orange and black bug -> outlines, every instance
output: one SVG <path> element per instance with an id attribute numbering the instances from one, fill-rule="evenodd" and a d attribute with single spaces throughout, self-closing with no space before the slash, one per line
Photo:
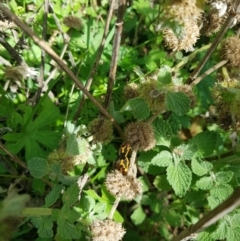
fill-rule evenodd
<path id="1" fill-rule="evenodd" d="M 126 175 L 128 171 L 130 163 L 131 154 L 132 152 L 131 147 L 129 143 L 123 143 L 120 148 L 119 151 L 119 158 L 117 162 L 116 163 L 116 169 L 120 171 L 123 175 Z"/>

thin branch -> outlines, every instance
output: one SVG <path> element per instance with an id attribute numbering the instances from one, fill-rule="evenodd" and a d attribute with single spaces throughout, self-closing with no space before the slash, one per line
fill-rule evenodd
<path id="1" fill-rule="evenodd" d="M 41 49 L 41 62 L 39 74 L 38 83 L 38 90 L 37 90 L 35 102 L 39 102 L 38 101 L 41 95 L 44 85 L 44 81 L 45 63 L 45 53 L 44 49 Z M 49 0 L 45 0 L 44 5 L 43 25 L 42 35 L 42 39 L 46 41 L 47 33 L 47 24 L 48 14 L 49 4 Z"/>
<path id="2" fill-rule="evenodd" d="M 27 165 L 21 160 L 16 156 L 13 155 L 8 149 L 4 147 L 4 146 L 0 141 L 0 147 L 9 157 L 10 155 L 10 157 L 13 161 L 21 166 L 26 169 L 28 169 Z"/>
<path id="3" fill-rule="evenodd" d="M 116 27 L 114 36 L 113 49 L 111 63 L 109 77 L 108 86 L 104 104 L 104 107 L 107 109 L 110 103 L 111 98 L 115 80 L 117 66 L 117 62 L 118 58 L 119 50 L 121 42 L 121 38 L 123 27 L 123 21 L 126 5 L 126 0 L 120 0 L 119 3 L 118 14 L 117 18 L 117 22 L 115 25 Z"/>
<path id="4" fill-rule="evenodd" d="M 110 22 L 111 21 L 115 3 L 116 0 L 112 0 L 111 3 L 108 13 L 108 16 L 106 22 L 102 39 L 100 45 L 98 49 L 97 54 L 95 61 L 91 70 L 87 81 L 85 86 L 88 91 L 93 81 L 93 77 L 96 71 L 99 64 L 100 59 L 104 49 L 107 36 L 109 30 Z M 83 108 L 86 97 L 84 94 L 80 103 L 77 111 L 74 117 L 74 121 L 76 121 L 79 117 L 81 113 L 82 108 Z"/>
<path id="5" fill-rule="evenodd" d="M 5 41 L 4 37 L 1 34 L 0 39 L 0 44 L 4 45 L 3 46 L 8 52 L 11 56 L 17 63 L 19 65 L 26 65 L 26 64 L 18 53 L 9 43 Z"/>
<path id="6" fill-rule="evenodd" d="M 74 82 L 78 88 L 82 91 L 105 116 L 112 121 L 114 125 L 118 131 L 121 137 L 123 137 L 123 133 L 121 128 L 111 115 L 105 110 L 102 106 L 89 92 L 82 84 L 74 74 L 68 67 L 59 57 L 46 43 L 46 42 L 39 38 L 35 34 L 28 26 L 23 23 L 20 19 L 1 3 L 0 4 L 0 8 L 4 14 L 10 18 L 18 26 L 33 39 L 33 41 L 46 51 L 59 66 L 63 69 L 65 73 L 67 73 Z"/>
<path id="7" fill-rule="evenodd" d="M 176 237 L 175 237 L 170 241 L 186 241 L 190 239 L 194 236 L 193 235 L 202 231 L 219 220 L 221 218 L 236 208 L 240 205 L 240 188 L 238 187 L 230 197 L 221 204 L 207 214 L 202 218 L 195 224 L 186 229 Z"/>
<path id="8" fill-rule="evenodd" d="M 235 2 L 235 6 L 233 9 L 233 11 L 231 11 L 223 26 L 218 34 L 215 39 L 211 46 L 204 57 L 200 62 L 198 66 L 193 72 L 187 82 L 190 83 L 195 80 L 198 75 L 202 69 L 205 64 L 213 53 L 216 48 L 222 39 L 227 30 L 231 27 L 236 16 L 236 12 L 238 13 L 240 9 L 240 0 L 236 0 Z"/>
<path id="9" fill-rule="evenodd" d="M 216 70 L 225 65 L 228 61 L 226 60 L 222 60 L 222 61 L 215 65 L 209 69 L 196 79 L 190 84 L 190 87 L 194 87 L 196 85 L 207 76 L 209 75 Z"/>

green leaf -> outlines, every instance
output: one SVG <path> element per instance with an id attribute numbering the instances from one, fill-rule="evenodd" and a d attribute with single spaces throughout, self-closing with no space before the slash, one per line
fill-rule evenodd
<path id="1" fill-rule="evenodd" d="M 170 147 L 170 142 L 173 135 L 172 131 L 171 126 L 168 122 L 158 118 L 156 119 L 155 119 L 152 126 L 153 126 L 155 138 L 158 145 L 162 145 Z"/>
<path id="2" fill-rule="evenodd" d="M 170 84 L 172 81 L 172 71 L 170 67 L 166 65 L 162 65 L 160 69 L 159 68 L 158 77 L 158 81 L 166 85 L 166 84 Z"/>
<path id="3" fill-rule="evenodd" d="M 46 126 L 48 126 L 54 122 L 60 117 L 60 113 L 58 108 L 50 101 L 46 99 L 47 100 L 43 103 L 42 110 L 37 116 L 35 120 L 29 123 L 29 125 L 27 125 L 27 129 L 28 133 L 29 133 L 34 130 L 42 128 Z"/>
<path id="4" fill-rule="evenodd" d="M 180 116 L 184 115 L 185 114 L 189 111 L 190 107 L 190 101 L 189 97 L 185 94 L 180 92 L 172 92 L 168 91 L 166 97 L 166 108 L 171 111 L 175 113 Z"/>
<path id="5" fill-rule="evenodd" d="M 230 182 L 233 177 L 234 173 L 231 171 L 220 171 L 222 172 L 218 172 L 215 174 L 216 178 L 216 182 L 220 184 L 225 184 L 229 182 Z"/>
<path id="6" fill-rule="evenodd" d="M 212 177 L 208 176 L 210 177 L 203 177 L 196 182 L 196 186 L 201 189 L 206 190 L 207 190 L 211 189 L 213 185 L 213 181 Z"/>
<path id="7" fill-rule="evenodd" d="M 220 184 L 220 185 L 213 187 L 212 187 L 210 191 L 210 195 L 214 197 L 214 198 L 219 200 L 219 202 L 221 202 L 227 199 L 233 192 L 233 187 L 228 184 Z"/>
<path id="8" fill-rule="evenodd" d="M 76 229 L 76 226 L 68 221 L 69 220 L 64 220 L 64 222 L 58 225 L 57 230 L 57 234 L 64 239 L 70 239 L 68 240 L 79 239 L 81 236 L 81 231 Z"/>
<path id="9" fill-rule="evenodd" d="M 49 167 L 48 163 L 46 159 L 38 158 L 33 158 L 29 160 L 27 164 L 28 164 L 28 167 L 31 174 L 34 178 L 41 178 L 49 173 Z"/>
<path id="10" fill-rule="evenodd" d="M 192 144 L 184 144 L 180 145 L 174 148 L 173 153 L 173 154 L 177 159 L 184 160 L 191 160 L 193 157 L 197 149 L 197 146 Z"/>
<path id="11" fill-rule="evenodd" d="M 62 200 L 64 204 L 69 204 L 67 205 L 72 206 L 74 204 L 78 201 L 79 189 L 77 184 L 75 183 L 71 185 L 67 190 L 67 191 L 64 192 Z"/>
<path id="12" fill-rule="evenodd" d="M 168 224 L 174 227 L 178 227 L 181 226 L 182 220 L 181 220 L 182 218 L 180 214 L 179 214 L 174 210 L 170 210 L 172 209 L 168 210 L 164 213 L 164 216 Z"/>
<path id="13" fill-rule="evenodd" d="M 140 98 L 136 98 L 128 100 L 126 104 L 122 107 L 121 112 L 126 111 L 131 111 L 135 119 L 139 120 L 140 121 L 145 119 L 149 116 L 150 112 L 150 111 L 144 99 Z"/>
<path id="14" fill-rule="evenodd" d="M 73 156 L 78 155 L 84 153 L 85 149 L 87 148 L 87 144 L 88 144 L 83 138 L 75 136 L 77 135 L 75 134 L 69 134 L 68 139 L 67 137 L 67 142 L 66 153 L 69 155 Z"/>
<path id="15" fill-rule="evenodd" d="M 192 142 L 192 143 L 197 145 L 198 149 L 197 154 L 197 156 L 201 157 L 205 157 L 211 155 L 214 151 L 216 147 L 217 139 L 217 135 L 215 132 L 211 131 L 205 131 L 207 132 L 202 132 L 193 137 Z"/>
<path id="16" fill-rule="evenodd" d="M 53 229 L 52 231 L 53 226 L 53 222 L 51 218 L 51 216 L 45 216 L 41 217 L 35 217 L 31 218 L 31 220 L 33 224 L 38 230 L 39 237 L 44 238 L 52 238 L 53 236 Z"/>
<path id="17" fill-rule="evenodd" d="M 211 234 L 207 232 L 203 231 L 204 232 L 199 233 L 196 238 L 196 241 L 214 241 L 214 239 L 213 239 Z"/>
<path id="18" fill-rule="evenodd" d="M 209 173 L 210 170 L 212 170 L 213 166 L 210 162 L 204 161 L 198 158 L 193 158 L 191 164 L 192 169 L 193 173 L 194 173 L 199 176 L 202 176 L 208 173 Z"/>
<path id="19" fill-rule="evenodd" d="M 167 180 L 167 179 L 166 175 L 159 175 L 161 176 L 156 176 L 156 178 L 154 180 L 153 184 L 159 191 L 163 191 L 167 190 L 167 191 L 172 189 L 172 188 Z"/>
<path id="20" fill-rule="evenodd" d="M 145 220 L 146 216 L 146 215 L 143 210 L 141 206 L 140 206 L 136 208 L 132 214 L 131 217 L 132 222 L 136 225 L 139 225 L 140 224 Z"/>
<path id="21" fill-rule="evenodd" d="M 172 165 L 167 168 L 167 178 L 170 184 L 173 188 L 177 196 L 182 197 L 186 192 L 190 186 L 192 178 L 192 174 L 191 171 L 185 163 L 180 162 L 176 165 Z"/>
<path id="22" fill-rule="evenodd" d="M 172 164 L 173 164 L 173 158 L 170 152 L 166 151 L 162 151 L 154 157 L 152 158 L 151 163 L 151 164 L 159 166 L 166 167 Z"/>
<path id="23" fill-rule="evenodd" d="M 53 205 L 58 199 L 62 190 L 63 186 L 61 184 L 58 184 L 54 185 L 52 189 L 47 195 L 45 198 L 45 205 L 43 206 L 48 207 L 49 207 Z"/>

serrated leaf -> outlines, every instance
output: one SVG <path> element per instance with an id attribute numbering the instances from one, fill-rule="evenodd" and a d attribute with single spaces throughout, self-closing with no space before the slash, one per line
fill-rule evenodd
<path id="1" fill-rule="evenodd" d="M 41 178 L 46 175 L 48 174 L 49 170 L 49 166 L 47 160 L 42 158 L 33 158 L 29 160 L 27 164 L 28 164 L 28 167 L 31 174 L 34 178 Z"/>
<path id="2" fill-rule="evenodd" d="M 193 137 L 192 142 L 197 145 L 198 149 L 197 155 L 200 157 L 205 157 L 211 155 L 214 151 L 216 146 L 217 140 L 217 135 L 215 132 L 209 131 L 205 131 L 207 132 L 202 132 Z"/>
<path id="3" fill-rule="evenodd" d="M 210 233 L 204 231 L 204 232 L 199 233 L 196 238 L 196 241 L 214 241 L 214 240 L 211 235 Z"/>
<path id="4" fill-rule="evenodd" d="M 44 238 L 52 238 L 53 236 L 53 229 L 52 231 L 53 226 L 53 222 L 51 218 L 51 216 L 46 216 L 42 217 L 35 217 L 31 219 L 31 220 L 33 224 L 38 230 L 39 237 Z"/>
<path id="5" fill-rule="evenodd" d="M 216 186 L 212 188 L 211 187 L 210 194 L 210 195 L 214 197 L 215 198 L 217 198 L 221 202 L 227 199 L 233 192 L 233 187 L 228 184 L 221 184 L 217 186 Z"/>
<path id="6" fill-rule="evenodd" d="M 213 166 L 210 162 L 205 161 L 201 161 L 203 160 L 197 158 L 193 158 L 191 164 L 192 169 L 193 173 L 194 173 L 199 176 L 202 176 L 206 174 L 211 170 L 212 170 Z"/>
<path id="7" fill-rule="evenodd" d="M 69 204 L 67 205 L 71 206 L 77 202 L 79 193 L 79 189 L 77 183 L 75 183 L 71 185 L 67 190 L 67 191 L 64 192 L 62 200 L 64 204 Z"/>
<path id="8" fill-rule="evenodd" d="M 230 182 L 234 174 L 232 171 L 222 171 L 220 172 L 219 172 L 215 174 L 216 180 L 217 183 L 224 184 Z"/>
<path id="9" fill-rule="evenodd" d="M 66 153 L 69 155 L 73 156 L 86 153 L 87 152 L 89 148 L 89 144 L 84 138 L 78 137 L 77 138 L 76 134 L 69 134 L 67 141 Z"/>
<path id="10" fill-rule="evenodd" d="M 158 145 L 164 145 L 170 147 L 170 142 L 173 135 L 171 127 L 169 123 L 168 122 L 158 118 L 156 119 L 155 119 L 152 126 L 153 126 L 155 138 Z"/>
<path id="11" fill-rule="evenodd" d="M 141 224 L 145 219 L 146 217 L 146 215 L 143 210 L 141 206 L 139 206 L 139 207 L 135 209 L 131 216 L 131 219 L 134 224 L 137 225 Z"/>
<path id="12" fill-rule="evenodd" d="M 94 199 L 92 197 L 88 196 L 83 196 L 81 199 L 80 204 L 84 210 L 90 213 L 93 209 L 96 203 Z"/>
<path id="13" fill-rule="evenodd" d="M 220 203 L 219 199 L 217 199 L 212 196 L 208 196 L 207 198 L 208 202 L 209 207 L 210 205 L 211 210 L 218 206 L 221 202 Z"/>
<path id="14" fill-rule="evenodd" d="M 182 160 L 191 160 L 193 157 L 197 149 L 197 146 L 192 144 L 183 144 L 174 148 L 173 153 L 177 159 Z"/>
<path id="15" fill-rule="evenodd" d="M 192 178 L 192 174 L 191 171 L 185 163 L 184 163 L 181 162 L 176 165 L 172 165 L 167 168 L 167 178 L 170 184 L 173 188 L 175 192 L 175 194 L 181 197 L 184 195 L 190 186 Z"/>
<path id="16" fill-rule="evenodd" d="M 167 110 L 169 110 L 180 116 L 184 115 L 185 114 L 189 111 L 190 107 L 190 101 L 189 97 L 185 94 L 180 92 L 171 92 L 169 91 L 166 96 L 166 106 Z"/>
<path id="17" fill-rule="evenodd" d="M 57 234 L 64 239 L 68 239 L 70 240 L 75 239 L 79 239 L 81 236 L 81 232 L 78 230 L 77 230 L 75 225 L 71 223 L 67 220 L 65 220 L 62 224 L 58 225 L 57 230 Z"/>
<path id="18" fill-rule="evenodd" d="M 126 104 L 122 107 L 121 112 L 124 111 L 131 111 L 135 119 L 139 120 L 140 121 L 145 119 L 149 116 L 150 112 L 150 111 L 147 104 L 144 100 L 145 99 L 139 98 L 136 98 L 128 100 Z"/>
<path id="19" fill-rule="evenodd" d="M 162 151 L 154 157 L 152 158 L 151 163 L 151 164 L 159 166 L 166 167 L 172 164 L 173 164 L 173 162 L 172 158 L 173 158 L 170 152 L 163 150 L 165 151 Z"/>
<path id="20" fill-rule="evenodd" d="M 55 185 L 54 185 L 52 189 L 47 195 L 45 198 L 45 205 L 43 206 L 48 207 L 49 207 L 53 205 L 56 202 L 60 195 L 62 189 L 62 185 L 61 184 L 57 184 Z"/>
<path id="21" fill-rule="evenodd" d="M 213 181 L 212 177 L 208 176 L 210 177 L 203 177 L 196 182 L 196 186 L 201 189 L 206 190 L 207 190 L 211 189 L 213 185 Z"/>
<path id="22" fill-rule="evenodd" d="M 226 234 L 227 234 L 228 227 L 227 223 L 225 219 L 221 219 L 221 223 L 220 221 L 218 228 L 217 226 L 216 232 L 215 230 L 212 234 L 212 236 L 214 239 L 218 239 L 222 240 L 226 238 Z"/>
<path id="23" fill-rule="evenodd" d="M 159 82 L 163 83 L 164 84 L 170 84 L 172 81 L 172 71 L 170 67 L 166 65 L 162 65 L 160 69 L 159 68 L 158 77 Z"/>

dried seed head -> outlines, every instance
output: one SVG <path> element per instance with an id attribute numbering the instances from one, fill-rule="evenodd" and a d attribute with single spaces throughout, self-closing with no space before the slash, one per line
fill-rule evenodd
<path id="1" fill-rule="evenodd" d="M 125 199 L 126 200 L 131 200 L 135 198 L 137 196 L 142 193 L 142 185 L 140 181 L 136 178 L 132 176 L 124 175 L 124 176 L 117 170 L 112 171 L 112 172 L 107 174 L 106 181 L 106 186 L 108 190 L 113 196 Z"/>
<path id="2" fill-rule="evenodd" d="M 240 40 L 238 37 L 232 36 L 234 37 L 230 37 L 225 40 L 222 45 L 222 55 L 225 60 L 228 60 L 228 65 L 233 68 L 239 68 L 240 66 Z"/>
<path id="3" fill-rule="evenodd" d="M 49 154 L 48 159 L 49 163 L 60 163 L 62 166 L 62 171 L 65 175 L 66 174 L 71 171 L 73 171 L 75 164 L 74 159 L 76 158 L 73 156 L 69 156 L 71 155 L 66 154 L 65 150 L 62 148 L 58 148 L 60 149 L 55 150 L 51 153 Z"/>
<path id="4" fill-rule="evenodd" d="M 127 100 L 130 99 L 134 98 L 139 96 L 138 89 L 138 85 L 134 83 L 131 83 L 127 85 L 124 88 L 124 95 Z"/>
<path id="5" fill-rule="evenodd" d="M 146 151 L 151 149 L 155 146 L 156 142 L 154 137 L 154 133 L 152 127 L 149 123 L 145 122 L 133 122 L 128 125 L 125 130 L 125 137 L 127 142 L 134 148 L 139 148 L 139 150 Z"/>
<path id="6" fill-rule="evenodd" d="M 22 78 L 30 77 L 34 77 L 39 73 L 32 68 L 24 65 L 20 65 L 22 66 L 8 67 L 6 68 L 4 73 L 6 78 L 11 79 L 22 80 Z"/>
<path id="7" fill-rule="evenodd" d="M 126 232 L 120 223 L 117 223 L 112 220 L 106 219 L 108 220 L 97 220 L 93 222 L 90 228 L 93 236 L 93 241 L 117 241 L 121 240 Z"/>
<path id="8" fill-rule="evenodd" d="M 181 36 L 176 36 L 174 32 L 170 29 L 168 28 L 163 30 L 163 35 L 164 41 L 166 46 L 173 51 L 177 51 L 184 50 L 187 52 L 189 51 L 193 51 L 194 49 L 193 47 L 199 37 L 200 33 L 200 30 L 196 22 L 194 21 L 187 21 L 184 25 Z"/>
<path id="9" fill-rule="evenodd" d="M 183 23 L 189 20 L 190 19 L 196 21 L 200 18 L 203 11 L 202 9 L 203 7 L 201 3 L 201 1 L 193 0 L 169 0 L 171 1 L 166 1 L 166 3 L 164 7 L 163 6 L 164 11 L 164 15 L 166 18 L 173 19 L 180 23 Z"/>
<path id="10" fill-rule="evenodd" d="M 83 26 L 82 23 L 81 19 L 75 16 L 70 15 L 68 16 L 63 19 L 63 23 L 70 28 L 77 29 L 75 30 L 80 30 L 82 27 Z"/>
<path id="11" fill-rule="evenodd" d="M 210 13 L 208 17 L 206 19 L 203 24 L 203 29 L 202 27 L 201 31 L 204 35 L 209 36 L 219 31 L 224 22 L 225 18 L 224 17 L 220 17 L 217 15 L 219 14 L 214 11 L 215 12 Z"/>
<path id="12" fill-rule="evenodd" d="M 89 132 L 93 135 L 93 138 L 94 142 L 98 142 L 106 144 L 110 142 L 113 138 L 113 133 L 112 122 L 109 120 L 100 118 L 96 118 L 89 124 L 88 128 Z"/>
<path id="13" fill-rule="evenodd" d="M 0 19 L 0 32 L 4 32 L 8 29 L 16 28 L 17 26 L 16 27 L 15 23 L 8 21 L 4 20 L 6 21 L 1 21 Z"/>
<path id="14" fill-rule="evenodd" d="M 139 89 L 139 96 L 143 98 L 146 102 L 147 103 L 149 108 L 153 111 L 164 111 L 165 109 L 165 93 L 162 91 L 158 90 L 158 82 L 155 80 L 151 79 L 149 80 L 144 82 L 140 84 Z"/>

